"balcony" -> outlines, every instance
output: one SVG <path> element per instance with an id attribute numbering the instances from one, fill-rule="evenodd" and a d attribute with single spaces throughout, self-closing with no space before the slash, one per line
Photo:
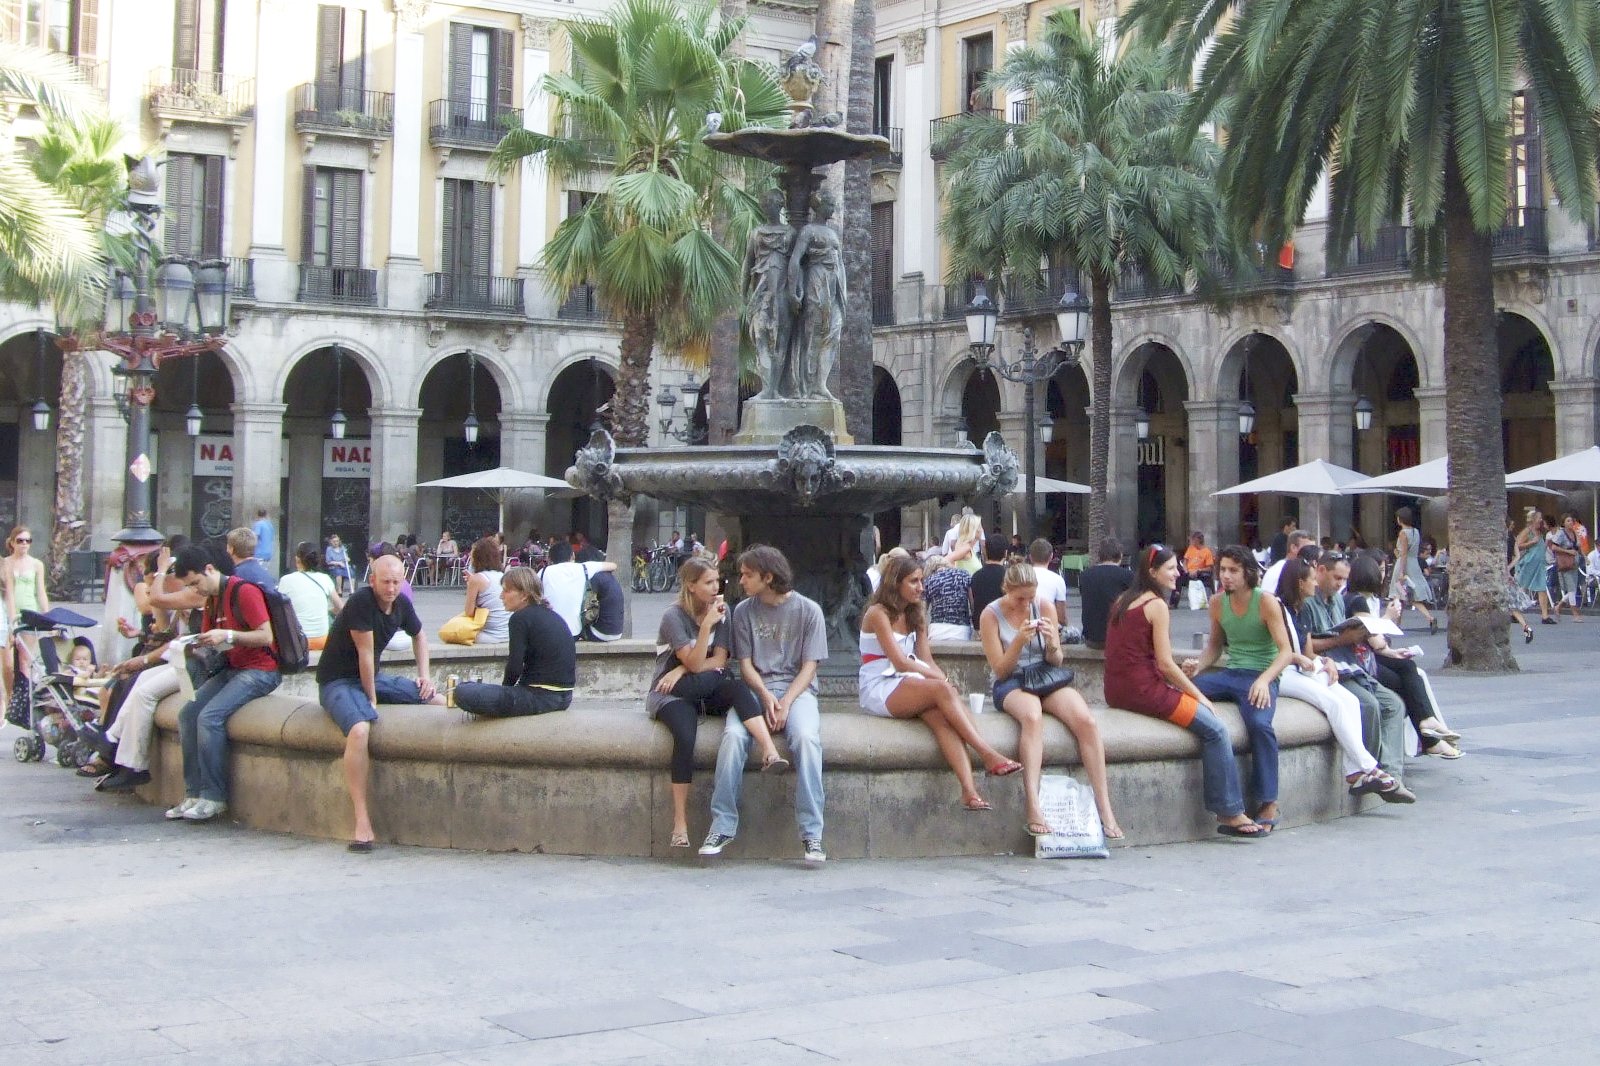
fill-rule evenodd
<path id="1" fill-rule="evenodd" d="M 1114 300 L 1118 302 L 1167 298 L 1184 295 L 1186 287 L 1181 283 L 1162 282 L 1156 275 L 1143 266 L 1130 264 L 1121 270 L 1115 287 Z"/>
<path id="2" fill-rule="evenodd" d="M 586 160 L 596 167 L 610 163 L 614 154 L 612 143 L 604 137 L 598 135 L 587 126 L 570 115 L 563 118 L 562 135 L 567 139 L 580 143 Z"/>
<path id="3" fill-rule="evenodd" d="M 930 120 L 930 157 L 937 161 L 943 161 L 959 144 L 959 138 L 954 132 L 958 123 L 969 116 L 984 116 L 994 119 L 1000 119 L 1001 113 L 998 109 L 988 108 L 979 108 L 951 115 L 944 116 Z"/>
<path id="4" fill-rule="evenodd" d="M 107 65 L 102 61 L 92 57 L 68 56 L 69 61 L 76 69 L 85 82 L 98 91 L 103 98 L 107 92 Z"/>
<path id="5" fill-rule="evenodd" d="M 1505 222 L 1491 237 L 1492 254 L 1495 259 L 1515 259 L 1547 256 L 1549 251 L 1545 208 L 1515 207 L 1508 210 Z"/>
<path id="6" fill-rule="evenodd" d="M 219 72 L 177 68 L 159 68 L 151 72 L 147 90 L 151 114 L 161 127 L 163 136 L 174 122 L 222 125 L 234 127 L 233 139 L 237 145 L 243 127 L 253 118 L 255 104 L 253 79 L 237 79 Z"/>
<path id="7" fill-rule="evenodd" d="M 1252 260 L 1239 267 L 1215 254 L 1206 256 L 1210 288 L 1237 295 L 1254 295 L 1259 294 L 1284 295 L 1293 291 L 1296 281 L 1293 268 L 1280 266 L 1274 257 L 1269 263 L 1267 248 L 1258 245 Z"/>
<path id="8" fill-rule="evenodd" d="M 600 305 L 595 287 L 591 283 L 574 287 L 557 309 L 557 318 L 573 321 L 587 321 L 594 322 L 610 320 L 611 316 Z"/>
<path id="9" fill-rule="evenodd" d="M 510 129 L 522 127 L 523 110 L 486 103 L 445 99 L 432 101 L 429 110 L 429 143 L 446 158 L 452 150 L 491 152 Z"/>
<path id="10" fill-rule="evenodd" d="M 375 306 L 377 302 L 377 271 L 372 269 L 322 266 L 299 264 L 299 299 L 303 302 L 366 306 Z"/>
<path id="11" fill-rule="evenodd" d="M 942 318 L 947 321 L 960 320 L 964 318 L 967 307 L 975 297 L 977 284 L 980 279 L 972 278 L 964 281 L 945 285 Z"/>
<path id="12" fill-rule="evenodd" d="M 303 134 L 346 136 L 364 139 L 391 137 L 393 132 L 394 98 L 392 93 L 359 90 L 328 84 L 307 83 L 301 85 L 296 92 L 295 129 Z"/>
<path id="13" fill-rule="evenodd" d="M 1349 276 L 1409 271 L 1410 267 L 1409 227 L 1398 225 L 1381 226 L 1372 239 L 1368 240 L 1358 235 L 1346 251 L 1329 246 L 1326 276 Z"/>
<path id="14" fill-rule="evenodd" d="M 224 261 L 228 264 L 227 277 L 231 295 L 234 299 L 252 301 L 256 299 L 253 274 L 254 258 L 227 257 Z"/>
<path id="15" fill-rule="evenodd" d="M 900 127 L 874 126 L 873 135 L 885 137 L 890 143 L 889 153 L 872 156 L 871 164 L 873 171 L 899 170 L 903 164 L 903 131 Z"/>
<path id="16" fill-rule="evenodd" d="M 894 290 L 871 289 L 871 313 L 873 326 L 892 326 L 896 324 Z"/>
<path id="17" fill-rule="evenodd" d="M 1010 123 L 1014 125 L 1026 125 L 1031 112 L 1031 100 L 1023 99 L 1012 102 L 1010 110 L 1011 114 Z"/>
<path id="18" fill-rule="evenodd" d="M 425 307 L 431 310 L 465 311 L 504 316 L 521 316 L 524 312 L 524 280 L 520 278 L 447 273 L 431 273 L 426 276 L 428 291 Z"/>
<path id="19" fill-rule="evenodd" d="M 1054 314 L 1067 287 L 1083 293 L 1086 285 L 1075 268 L 1062 266 L 1042 272 L 1030 284 L 1016 276 L 1007 276 L 1002 282 L 1001 313 L 1003 317 L 1034 317 Z M 990 294 L 998 298 L 1000 294 Z"/>

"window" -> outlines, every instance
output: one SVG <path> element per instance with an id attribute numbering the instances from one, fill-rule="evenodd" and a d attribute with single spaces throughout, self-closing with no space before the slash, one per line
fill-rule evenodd
<path id="1" fill-rule="evenodd" d="M 873 325 L 893 325 L 894 320 L 894 202 L 873 203 L 870 221 L 871 310 Z"/>
<path id="2" fill-rule="evenodd" d="M 318 32 L 316 62 L 317 105 L 319 111 L 363 111 L 362 103 L 365 69 L 365 11 L 328 4 L 318 6 Z"/>
<path id="3" fill-rule="evenodd" d="M 93 58 L 97 52 L 99 0 L 0 0 L 0 27 L 5 39 L 70 55 Z"/>
<path id="4" fill-rule="evenodd" d="M 873 125 L 873 132 L 881 132 L 893 126 L 892 91 L 893 56 L 884 56 L 876 59 L 874 68 Z"/>
<path id="5" fill-rule="evenodd" d="M 169 255 L 197 258 L 217 258 L 223 255 L 223 157 L 177 153 L 168 153 L 165 173 L 164 244 Z"/>
<path id="6" fill-rule="evenodd" d="M 301 257 L 303 265 L 341 269 L 360 268 L 362 263 L 361 232 L 363 171 L 343 169 L 308 167 L 305 171 L 305 191 Z"/>
<path id="7" fill-rule="evenodd" d="M 1512 95 L 1508 176 L 1508 225 L 1521 227 L 1530 223 L 1526 211 L 1543 207 L 1540 152 L 1541 144 L 1536 113 L 1528 108 L 1527 93 L 1517 92 Z"/>
<path id="8" fill-rule="evenodd" d="M 449 96 L 452 125 L 499 125 L 501 116 L 514 109 L 514 88 L 513 35 L 508 31 L 453 23 L 450 29 Z"/>
<path id="9" fill-rule="evenodd" d="M 220 74 L 222 68 L 224 16 L 224 0 L 176 0 L 173 69 Z"/>
<path id="10" fill-rule="evenodd" d="M 453 275 L 487 279 L 492 273 L 492 225 L 494 184 L 487 182 L 447 179 L 444 183 L 442 222 L 443 235 L 440 265 L 441 272 Z"/>
<path id="11" fill-rule="evenodd" d="M 992 97 L 982 89 L 983 80 L 993 66 L 994 60 L 993 36 L 989 33 L 963 39 L 963 64 L 964 110 L 968 112 L 992 108 Z"/>

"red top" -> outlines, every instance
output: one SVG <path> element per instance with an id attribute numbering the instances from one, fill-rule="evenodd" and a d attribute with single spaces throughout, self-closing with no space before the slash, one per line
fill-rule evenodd
<path id="1" fill-rule="evenodd" d="M 240 631 L 252 631 L 270 620 L 261 589 L 255 585 L 232 577 L 225 577 L 217 600 L 208 602 L 204 618 L 203 631 L 222 629 Z M 226 653 L 229 668 L 238 669 L 277 671 L 278 665 L 271 645 L 260 647 L 241 647 L 235 643 Z M 239 609 L 236 617 L 233 610 L 235 599 Z"/>
<path id="2" fill-rule="evenodd" d="M 1104 651 L 1105 670 L 1104 695 L 1110 706 L 1164 719 L 1171 719 L 1183 694 L 1162 676 L 1155 662 L 1152 625 L 1143 610 L 1148 601 L 1111 619 L 1107 627 Z"/>

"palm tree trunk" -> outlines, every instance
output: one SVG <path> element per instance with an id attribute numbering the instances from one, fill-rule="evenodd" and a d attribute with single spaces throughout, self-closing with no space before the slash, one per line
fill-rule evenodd
<path id="1" fill-rule="evenodd" d="M 1505 672 L 1517 669 L 1507 632 L 1504 524 L 1506 497 L 1501 429 L 1502 404 L 1490 237 L 1475 228 L 1468 192 L 1452 152 L 1447 163 L 1444 193 L 1445 272 L 1443 281 L 1447 451 L 1449 468 L 1448 533 L 1451 578 L 1448 659 L 1452 665 L 1472 670 Z"/>
<path id="2" fill-rule="evenodd" d="M 68 553 L 82 545 L 87 538 L 88 526 L 83 520 L 83 500 L 84 449 L 86 434 L 86 370 L 84 353 L 77 351 L 63 353 L 57 438 L 56 491 L 48 571 L 49 584 L 54 594 L 64 599 L 68 598 L 65 586 Z"/>
<path id="3" fill-rule="evenodd" d="M 1106 509 L 1109 447 L 1110 442 L 1111 370 L 1113 336 L 1109 278 L 1092 274 L 1090 278 L 1091 290 L 1091 333 L 1090 338 L 1092 399 L 1090 441 L 1090 492 L 1087 526 L 1087 547 L 1091 552 L 1107 533 Z"/>
<path id="4" fill-rule="evenodd" d="M 658 326 L 653 316 L 641 313 L 631 313 L 624 316 L 620 341 L 620 362 L 617 386 L 613 400 L 613 435 L 618 445 L 624 447 L 644 447 L 648 442 L 648 420 L 650 395 L 649 370 Z"/>

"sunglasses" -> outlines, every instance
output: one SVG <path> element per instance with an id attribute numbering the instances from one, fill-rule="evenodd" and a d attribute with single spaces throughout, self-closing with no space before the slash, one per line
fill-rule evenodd
<path id="1" fill-rule="evenodd" d="M 32 544 L 32 537 L 19 537 L 15 539 L 14 543 L 23 544 Z"/>
<path id="2" fill-rule="evenodd" d="M 1336 551 L 1325 551 L 1320 554 L 1317 561 L 1319 565 L 1326 567 L 1339 563 L 1349 561 L 1346 555 Z"/>

